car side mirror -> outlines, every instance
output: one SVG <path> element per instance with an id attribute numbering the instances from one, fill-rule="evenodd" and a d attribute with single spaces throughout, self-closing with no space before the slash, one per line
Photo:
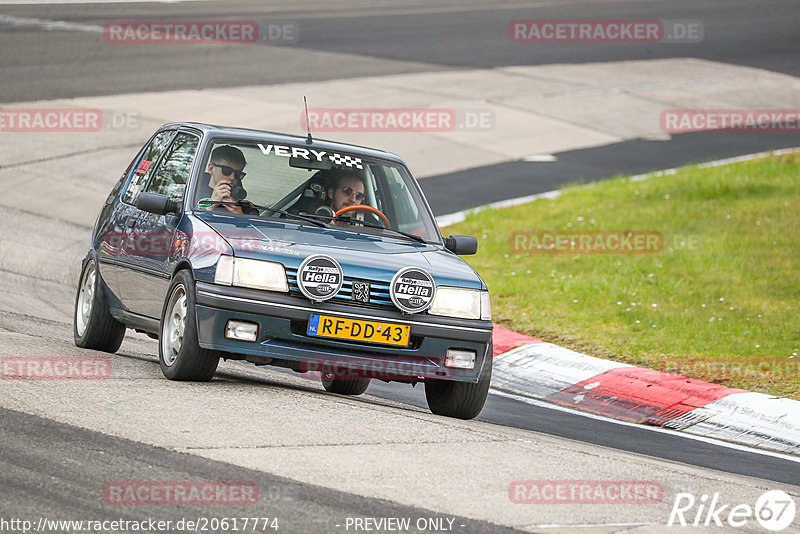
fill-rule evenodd
<path id="1" fill-rule="evenodd" d="M 472 255 L 477 253 L 478 245 L 476 237 L 468 235 L 451 235 L 444 239 L 445 248 L 458 255 Z"/>
<path id="2" fill-rule="evenodd" d="M 160 215 L 164 215 L 170 213 L 179 214 L 181 207 L 181 202 L 170 198 L 165 195 L 149 192 L 141 192 L 138 196 L 135 202 L 135 206 L 141 210 Z"/>

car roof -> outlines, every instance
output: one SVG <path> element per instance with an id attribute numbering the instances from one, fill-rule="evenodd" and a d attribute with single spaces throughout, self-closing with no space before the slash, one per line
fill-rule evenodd
<path id="1" fill-rule="evenodd" d="M 173 129 L 184 127 L 193 128 L 201 131 L 205 135 L 233 139 L 260 140 L 272 142 L 297 143 L 307 144 L 307 138 L 303 136 L 244 128 L 213 125 L 204 123 L 187 122 L 165 124 L 158 130 Z M 369 157 L 387 159 L 405 165 L 404 160 L 399 156 L 390 152 L 352 144 L 346 144 L 328 140 L 314 138 L 309 147 L 323 148 L 330 151 L 340 151 L 360 154 Z"/>

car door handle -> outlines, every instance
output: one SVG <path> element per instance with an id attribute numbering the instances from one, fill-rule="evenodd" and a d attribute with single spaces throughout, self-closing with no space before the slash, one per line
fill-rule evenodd
<path id="1" fill-rule="evenodd" d="M 129 228 L 133 228 L 136 224 L 137 219 L 134 217 L 128 217 L 126 220 L 126 226 Z"/>

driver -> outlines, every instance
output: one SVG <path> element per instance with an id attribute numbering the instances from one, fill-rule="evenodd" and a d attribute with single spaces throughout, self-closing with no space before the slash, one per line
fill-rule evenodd
<path id="1" fill-rule="evenodd" d="M 328 189 L 327 196 L 330 201 L 330 205 L 335 213 L 344 207 L 357 204 L 361 204 L 365 198 L 365 182 L 363 177 L 360 172 L 347 170 L 337 176 L 333 181 Z"/>

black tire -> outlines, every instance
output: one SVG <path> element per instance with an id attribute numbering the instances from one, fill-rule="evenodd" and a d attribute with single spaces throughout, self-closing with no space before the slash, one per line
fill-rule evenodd
<path id="1" fill-rule="evenodd" d="M 75 307 L 73 317 L 73 331 L 75 344 L 80 347 L 114 353 L 119 349 L 124 338 L 126 327 L 111 316 L 107 300 L 104 283 L 97 268 L 96 262 L 93 258 L 86 261 L 81 273 L 75 300 Z"/>
<path id="2" fill-rule="evenodd" d="M 471 419 L 479 415 L 486 401 L 491 380 L 492 370 L 491 342 L 485 356 L 478 383 L 469 383 L 440 380 L 425 381 L 425 391 L 427 403 L 432 413 L 438 415 L 462 419 Z"/>
<path id="3" fill-rule="evenodd" d="M 370 378 L 361 378 L 347 379 L 330 372 L 323 372 L 321 375 L 322 384 L 325 390 L 329 392 L 344 395 L 361 395 L 366 391 L 370 383 Z"/>
<path id="4" fill-rule="evenodd" d="M 159 340 L 159 361 L 163 375 L 170 380 L 191 381 L 209 381 L 213 377 L 219 362 L 220 356 L 218 351 L 200 348 L 198 341 L 195 307 L 195 284 L 187 270 L 180 270 L 175 276 L 168 290 L 161 316 Z M 183 316 L 181 317 L 178 309 L 182 310 Z M 175 317 L 176 312 L 179 316 Z"/>

